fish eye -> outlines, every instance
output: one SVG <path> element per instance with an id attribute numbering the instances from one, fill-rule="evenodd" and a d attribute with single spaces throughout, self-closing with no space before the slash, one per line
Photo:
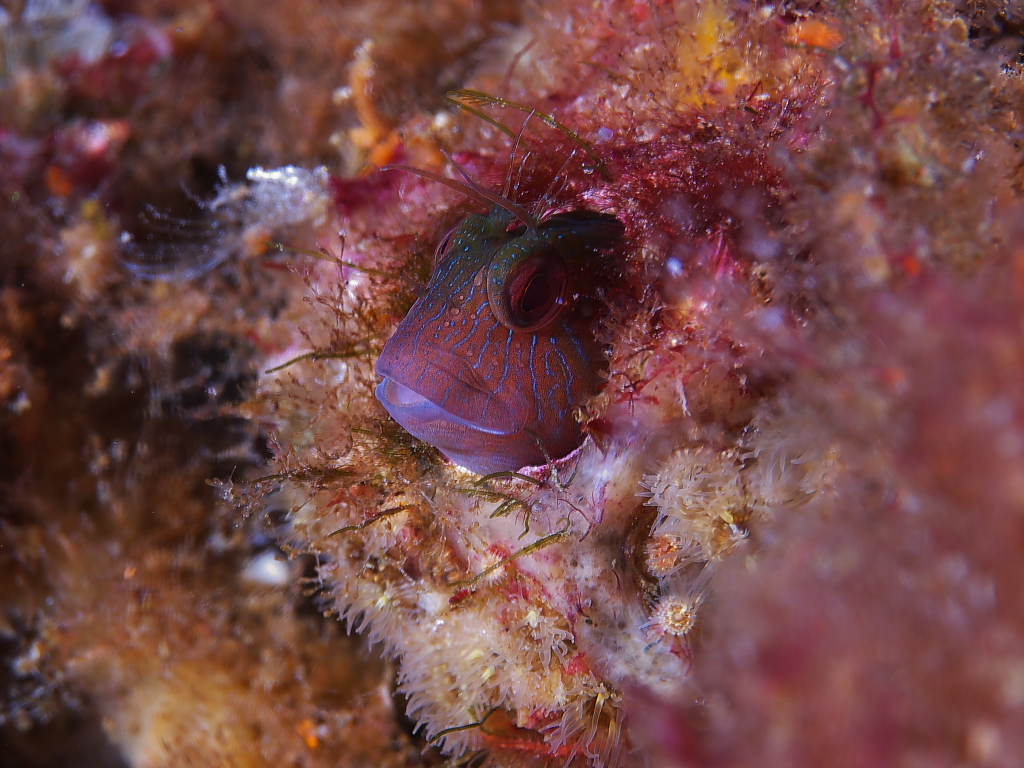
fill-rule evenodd
<path id="1" fill-rule="evenodd" d="M 535 331 L 547 326 L 557 318 L 567 302 L 568 288 L 568 275 L 562 259 L 552 250 L 545 250 L 535 254 L 512 268 L 504 279 L 489 281 L 488 291 L 491 307 L 500 322 L 513 330 L 526 331 Z"/>
<path id="2" fill-rule="evenodd" d="M 462 226 L 462 221 L 449 230 L 442 238 L 435 250 L 433 262 L 435 266 L 442 261 L 447 254 L 450 248 L 455 235 Z"/>

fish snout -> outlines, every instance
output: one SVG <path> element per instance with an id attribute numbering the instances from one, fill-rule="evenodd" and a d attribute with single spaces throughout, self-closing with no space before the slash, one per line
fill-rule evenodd
<path id="1" fill-rule="evenodd" d="M 407 431 L 444 449 L 441 445 L 419 433 L 427 429 L 433 434 L 442 424 L 447 423 L 494 436 L 508 436 L 519 432 L 529 422 L 529 405 L 519 392 L 507 388 L 501 393 L 495 392 L 463 358 L 428 343 L 407 344 L 393 337 L 387 342 L 377 363 L 376 372 L 383 380 L 376 390 L 377 397 L 388 411 Z"/>

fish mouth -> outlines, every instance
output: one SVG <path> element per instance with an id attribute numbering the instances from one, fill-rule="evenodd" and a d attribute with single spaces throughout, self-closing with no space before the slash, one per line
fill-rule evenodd
<path id="1" fill-rule="evenodd" d="M 544 455 L 529 442 L 524 444 L 519 435 L 505 433 L 492 429 L 486 429 L 465 420 L 430 401 L 414 390 L 390 378 L 386 378 L 376 388 L 376 395 L 395 420 L 411 435 L 437 448 L 452 462 L 480 475 L 487 475 L 495 472 L 514 470 L 524 466 L 541 463 Z"/>
<path id="2" fill-rule="evenodd" d="M 415 355 L 391 348 L 390 343 L 385 346 L 375 368 L 383 380 L 376 389 L 376 396 L 392 416 L 410 433 L 444 448 L 439 438 L 455 439 L 467 430 L 493 436 L 510 436 L 520 431 L 526 423 L 521 395 L 509 386 L 511 397 L 501 397 L 461 358 L 437 347 L 420 343 Z"/>
<path id="3" fill-rule="evenodd" d="M 498 436 L 512 435 L 516 430 L 488 427 L 464 418 L 434 402 L 415 390 L 408 387 L 393 379 L 385 377 L 376 389 L 375 394 L 394 419 L 414 435 L 427 429 L 432 425 L 439 427 L 446 425 L 452 426 L 457 425 L 480 433 Z"/>

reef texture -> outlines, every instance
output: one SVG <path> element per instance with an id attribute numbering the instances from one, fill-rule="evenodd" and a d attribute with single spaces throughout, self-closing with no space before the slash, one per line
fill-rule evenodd
<path id="1" fill-rule="evenodd" d="M 1016 766 L 1024 752 L 1024 393 L 1024 205 L 1022 15 L 1010 2 L 806 3 L 652 2 L 425 3 L 28 2 L 0 9 L 0 426 L 0 744 L 0 765 L 51 766 L 524 764 L 562 766 Z M 585 210 L 616 216 L 626 233 L 608 252 L 596 331 L 609 360 L 600 392 L 573 415 L 586 437 L 578 451 L 546 465 L 480 478 L 404 432 L 373 397 L 375 358 L 427 280 L 436 243 L 478 205 L 425 178 L 379 168 L 394 162 L 456 177 L 446 152 L 489 190 L 505 185 L 532 214 Z M 539 112 L 473 103 L 478 115 L 443 101 L 448 88 L 473 88 Z M 584 141 L 544 123 L 550 113 Z"/>

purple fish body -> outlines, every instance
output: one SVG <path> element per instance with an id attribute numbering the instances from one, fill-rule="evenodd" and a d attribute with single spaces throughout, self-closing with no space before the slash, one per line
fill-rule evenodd
<path id="1" fill-rule="evenodd" d="M 621 238 L 622 225 L 611 216 L 583 211 L 556 215 L 534 227 L 518 226 L 514 215 L 498 207 L 486 216 L 468 215 L 439 249 L 434 272 L 426 289 L 384 347 L 376 368 L 383 380 L 375 392 L 387 411 L 412 435 L 440 449 L 453 462 L 480 474 L 517 469 L 562 457 L 578 446 L 583 437 L 573 411 L 599 388 L 604 357 L 593 331 L 597 303 L 586 299 L 587 275 L 596 274 L 597 254 Z"/>

